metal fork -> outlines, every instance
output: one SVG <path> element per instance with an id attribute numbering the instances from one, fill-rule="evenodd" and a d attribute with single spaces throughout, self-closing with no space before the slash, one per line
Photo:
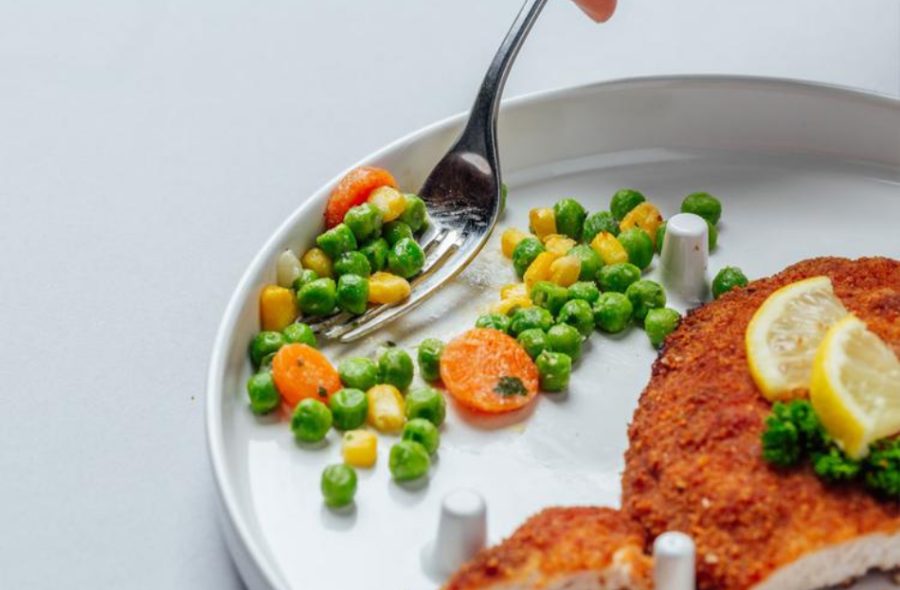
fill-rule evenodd
<path id="1" fill-rule="evenodd" d="M 356 317 L 344 312 L 309 323 L 312 329 L 330 339 L 348 342 L 364 337 L 415 308 L 463 270 L 481 250 L 492 232 L 500 212 L 501 181 L 497 145 L 497 116 L 501 94 L 509 71 L 523 42 L 547 0 L 526 0 L 487 70 L 463 131 L 453 146 L 431 172 L 418 193 L 425 202 L 429 213 L 429 226 L 421 238 L 426 257 L 424 268 L 411 282 L 412 292 L 408 298 L 396 304 L 374 307 Z"/>

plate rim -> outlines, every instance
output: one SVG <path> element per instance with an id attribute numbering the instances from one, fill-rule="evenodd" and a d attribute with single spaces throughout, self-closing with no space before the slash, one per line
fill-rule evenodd
<path id="1" fill-rule="evenodd" d="M 244 582 L 248 583 L 250 578 L 272 589 L 289 590 L 289 586 L 278 573 L 251 531 L 227 476 L 222 420 L 222 390 L 219 386 L 219 376 L 223 374 L 227 361 L 228 341 L 238 317 L 240 308 L 248 294 L 254 273 L 267 257 L 272 245 L 280 240 L 314 204 L 322 193 L 330 190 L 351 169 L 361 165 L 376 163 L 385 155 L 422 137 L 438 133 L 461 123 L 469 111 L 463 111 L 443 118 L 401 136 L 342 170 L 313 192 L 285 218 L 262 245 L 244 270 L 229 300 L 217 329 L 207 371 L 205 415 L 206 444 L 215 490 L 215 499 L 226 544 Z M 628 77 L 525 93 L 502 101 L 501 110 L 577 97 L 599 91 L 645 86 L 696 83 L 718 85 L 730 83 L 829 93 L 887 108 L 900 109 L 900 98 L 879 92 L 845 85 L 791 78 L 747 75 L 712 74 L 688 74 Z"/>

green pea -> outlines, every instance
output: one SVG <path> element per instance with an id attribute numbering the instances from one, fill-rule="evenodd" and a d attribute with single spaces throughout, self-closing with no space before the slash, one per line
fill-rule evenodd
<path id="1" fill-rule="evenodd" d="M 569 300 L 582 300 L 591 303 L 595 302 L 600 296 L 600 292 L 595 283 L 591 281 L 580 281 L 573 284 L 568 287 L 568 294 Z"/>
<path id="2" fill-rule="evenodd" d="M 410 440 L 402 440 L 391 447 L 389 459 L 389 469 L 395 481 L 407 481 L 417 479 L 427 474 L 431 464 L 430 456 L 427 450 L 421 443 Z"/>
<path id="3" fill-rule="evenodd" d="M 333 260 L 337 259 L 342 253 L 352 251 L 357 249 L 357 242 L 353 233 L 346 224 L 342 223 L 318 236 L 316 240 L 318 246 L 322 250 Z"/>
<path id="4" fill-rule="evenodd" d="M 619 224 L 611 212 L 605 211 L 601 211 L 592 214 L 585 219 L 582 235 L 582 241 L 588 244 L 593 241 L 597 234 L 604 232 L 608 232 L 615 236 L 619 234 Z"/>
<path id="5" fill-rule="evenodd" d="M 640 280 L 630 285 L 626 291 L 626 295 L 630 301 L 633 307 L 633 316 L 639 320 L 644 320 L 649 310 L 652 309 L 665 307 L 666 301 L 666 296 L 662 286 L 653 281 L 647 280 Z"/>
<path id="6" fill-rule="evenodd" d="M 722 206 L 719 200 L 710 194 L 705 192 L 697 192 L 689 195 L 684 199 L 681 205 L 681 212 L 686 213 L 692 213 L 704 218 L 713 225 L 717 225 L 722 213 Z"/>
<path id="7" fill-rule="evenodd" d="M 626 328 L 632 317 L 633 311 L 633 306 L 631 302 L 625 294 L 617 292 L 608 292 L 602 294 L 593 306 L 594 317 L 595 323 L 600 330 L 609 333 L 618 333 L 622 331 Z"/>
<path id="8" fill-rule="evenodd" d="M 278 353 L 271 353 L 263 357 L 259 367 L 260 371 L 271 371 L 273 361 L 277 354 Z"/>
<path id="9" fill-rule="evenodd" d="M 649 235 L 644 231 L 638 228 L 631 228 L 620 233 L 617 238 L 628 254 L 629 262 L 633 264 L 642 270 L 648 267 L 653 260 L 654 250 L 653 242 Z"/>
<path id="10" fill-rule="evenodd" d="M 550 351 L 563 353 L 569 356 L 573 362 L 578 360 L 581 354 L 583 338 L 580 332 L 573 326 L 566 324 L 558 324 L 551 327 L 547 332 L 548 342 Z"/>
<path id="11" fill-rule="evenodd" d="M 394 347 L 385 349 L 378 359 L 379 373 L 379 382 L 393 385 L 398 389 L 402 391 L 406 389 L 412 381 L 414 371 L 413 362 L 410 356 L 403 350 L 399 348 Z"/>
<path id="12" fill-rule="evenodd" d="M 288 326 L 283 330 L 283 334 L 287 343 L 296 344 L 305 344 L 317 349 L 317 339 L 311 328 L 306 324 L 299 321 Z"/>
<path id="13" fill-rule="evenodd" d="M 342 360 L 338 365 L 338 371 L 341 381 L 345 387 L 367 391 L 378 383 L 379 375 L 379 371 L 377 363 L 373 359 L 362 357 L 355 357 Z"/>
<path id="14" fill-rule="evenodd" d="M 581 270 L 579 276 L 579 280 L 584 281 L 593 280 L 600 269 L 603 265 L 603 261 L 593 248 L 586 244 L 579 244 L 568 251 L 567 255 L 578 257 L 581 263 Z"/>
<path id="15" fill-rule="evenodd" d="M 545 248 L 539 239 L 532 237 L 528 237 L 520 241 L 516 246 L 513 251 L 511 259 L 516 273 L 521 278 L 527 269 L 540 253 L 544 252 Z"/>
<path id="16" fill-rule="evenodd" d="M 278 332 L 270 331 L 264 331 L 257 334 L 252 341 L 250 347 L 250 354 L 252 363 L 255 367 L 259 367 L 263 357 L 276 352 L 287 343 L 283 334 Z"/>
<path id="17" fill-rule="evenodd" d="M 414 233 L 419 231 L 424 227 L 426 220 L 426 206 L 423 200 L 418 196 L 414 194 L 405 194 L 406 207 L 404 211 L 399 217 L 399 221 L 407 224 Z"/>
<path id="18" fill-rule="evenodd" d="M 541 390 L 548 392 L 559 392 L 565 390 L 568 386 L 570 378 L 572 365 L 572 359 L 565 353 L 547 351 L 545 350 L 536 358 L 536 365 L 538 370 L 540 386 Z"/>
<path id="19" fill-rule="evenodd" d="M 712 283 L 712 292 L 715 299 L 719 298 L 724 294 L 731 291 L 736 288 L 742 288 L 746 287 L 749 281 L 741 269 L 736 267 L 727 266 L 720 270 L 716 275 Z"/>
<path id="20" fill-rule="evenodd" d="M 424 265 L 425 260 L 425 256 L 423 251 L 417 242 L 411 238 L 403 238 L 394 244 L 388 254 L 388 269 L 394 274 L 408 279 L 421 271 Z"/>
<path id="21" fill-rule="evenodd" d="M 676 329 L 681 319 L 681 315 L 676 310 L 669 308 L 658 308 L 649 310 L 644 321 L 644 328 L 652 344 L 656 348 L 660 348 L 668 335 Z"/>
<path id="22" fill-rule="evenodd" d="M 364 203 L 348 210 L 343 221 L 353 233 L 358 244 L 379 236 L 381 232 L 383 224 L 383 214 L 378 208 L 369 203 Z"/>
<path id="23" fill-rule="evenodd" d="M 509 332 L 510 322 L 510 318 L 501 314 L 493 313 L 480 316 L 476 321 L 475 326 L 477 328 L 486 328 L 495 329 L 505 333 Z"/>
<path id="24" fill-rule="evenodd" d="M 366 311 L 368 300 L 369 283 L 367 279 L 361 276 L 354 274 L 346 274 L 339 277 L 337 285 L 336 302 L 338 307 L 342 310 L 355 315 L 360 315 Z"/>
<path id="25" fill-rule="evenodd" d="M 511 319 L 509 330 L 510 335 L 517 336 L 525 330 L 536 328 L 546 330 L 552 326 L 553 322 L 553 316 L 548 310 L 538 307 L 528 307 L 515 312 Z"/>
<path id="26" fill-rule="evenodd" d="M 549 342 L 547 334 L 544 330 L 537 328 L 532 328 L 523 331 L 518 335 L 517 339 L 519 343 L 533 360 L 545 350 L 549 348 Z"/>
<path id="27" fill-rule="evenodd" d="M 530 297 L 533 303 L 539 307 L 547 310 L 551 315 L 556 316 L 562 307 L 570 297 L 568 289 L 549 281 L 539 281 L 533 285 L 530 293 Z"/>
<path id="28" fill-rule="evenodd" d="M 426 419 L 422 418 L 413 418 L 406 423 L 401 434 L 401 440 L 415 442 L 421 444 L 430 455 L 436 452 L 440 443 L 440 434 L 438 429 L 433 423 Z"/>
<path id="29" fill-rule="evenodd" d="M 421 342 L 418 348 L 417 357 L 420 373 L 423 379 L 428 382 L 434 382 L 440 380 L 440 360 L 445 346 L 443 342 L 434 338 L 430 338 Z"/>
<path id="30" fill-rule="evenodd" d="M 631 284 L 641 279 L 642 274 L 640 269 L 635 264 L 627 263 L 618 263 L 604 267 L 600 270 L 597 276 L 597 280 L 601 289 L 606 292 L 613 292 L 624 293 Z"/>
<path id="31" fill-rule="evenodd" d="M 558 233 L 566 235 L 573 239 L 578 240 L 581 238 L 584 225 L 587 214 L 583 206 L 575 200 L 570 198 L 559 200 L 554 206 L 554 212 L 556 223 Z"/>
<path id="32" fill-rule="evenodd" d="M 594 315 L 591 306 L 588 302 L 581 300 L 575 299 L 567 302 L 562 308 L 557 318 L 558 323 L 570 325 L 574 327 L 585 337 L 589 336 L 592 332 L 594 328 Z"/>
<path id="33" fill-rule="evenodd" d="M 333 312 L 337 301 L 336 285 L 333 279 L 327 278 L 320 278 L 307 284 L 301 288 L 297 295 L 297 300 L 301 311 L 307 315 L 327 315 Z"/>
<path id="34" fill-rule="evenodd" d="M 444 421 L 446 414 L 446 402 L 443 395 L 437 390 L 431 387 L 424 387 L 412 391 L 406 396 L 405 403 L 406 415 L 408 420 L 421 419 L 427 420 L 435 426 L 440 426 Z"/>
<path id="35" fill-rule="evenodd" d="M 323 402 L 312 398 L 306 398 L 296 405 L 291 417 L 291 429 L 296 439 L 303 442 L 319 442 L 324 438 L 331 427 L 333 419 L 331 411 Z"/>
<path id="36" fill-rule="evenodd" d="M 280 395 L 276 388 L 270 372 L 264 371 L 250 377 L 247 383 L 247 390 L 250 401 L 251 410 L 256 414 L 260 415 L 268 413 L 274 410 L 279 406 L 281 399 Z"/>
<path id="37" fill-rule="evenodd" d="M 322 474 L 320 486 L 326 505 L 332 508 L 341 508 L 347 506 L 353 502 L 357 487 L 357 476 L 355 470 L 351 467 L 345 464 L 335 464 L 327 467 Z"/>
<path id="38" fill-rule="evenodd" d="M 319 278 L 318 274 L 314 271 L 310 269 L 302 269 L 298 277 L 294 280 L 292 286 L 293 290 L 298 291 L 304 286 L 309 283 L 318 279 Z"/>
<path id="39" fill-rule="evenodd" d="M 372 272 L 378 272 L 384 269 L 387 263 L 388 252 L 389 248 L 387 241 L 383 238 L 378 238 L 367 243 L 360 248 L 359 252 L 367 258 Z"/>
<path id="40" fill-rule="evenodd" d="M 335 261 L 333 266 L 333 270 L 336 277 L 340 277 L 347 274 L 357 275 L 361 277 L 369 277 L 371 273 L 371 266 L 369 260 L 363 253 L 356 251 L 342 253 Z"/>
<path id="41" fill-rule="evenodd" d="M 632 210 L 646 200 L 643 194 L 633 189 L 621 189 L 612 196 L 610 204 L 610 210 L 615 219 L 620 221 Z"/>
<path id="42" fill-rule="evenodd" d="M 366 395 L 363 390 L 352 388 L 344 388 L 333 394 L 329 400 L 329 405 L 333 418 L 334 427 L 340 430 L 352 430 L 361 427 L 366 420 L 368 409 L 368 403 Z"/>
<path id="43" fill-rule="evenodd" d="M 718 231 L 716 227 L 707 220 L 706 221 L 708 228 L 708 249 L 710 253 L 715 250 L 717 246 Z M 656 236 L 656 251 L 661 254 L 667 227 L 667 222 L 663 222 L 657 229 Z"/>
<path id="44" fill-rule="evenodd" d="M 389 246 L 393 246 L 402 239 L 413 239 L 414 235 L 413 231 L 409 225 L 401 221 L 395 220 L 384 225 L 383 232 L 383 236 Z"/>

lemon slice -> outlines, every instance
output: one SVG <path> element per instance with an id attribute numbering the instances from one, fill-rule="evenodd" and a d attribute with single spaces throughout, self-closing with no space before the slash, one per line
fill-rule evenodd
<path id="1" fill-rule="evenodd" d="M 826 430 L 851 457 L 860 458 L 866 455 L 870 444 L 874 441 L 900 432 L 900 361 L 887 344 L 868 329 L 865 323 L 854 316 L 849 316 L 834 325 L 828 332 L 817 353 L 814 361 L 810 391 L 811 403 Z"/>
<path id="2" fill-rule="evenodd" d="M 805 389 L 809 386 L 813 362 L 816 351 L 829 328 L 848 313 L 833 291 L 831 280 L 827 277 L 814 277 L 787 285 L 774 292 L 756 312 L 747 329 L 746 344 L 750 372 L 765 397 L 771 401 L 791 398 L 794 390 Z"/>

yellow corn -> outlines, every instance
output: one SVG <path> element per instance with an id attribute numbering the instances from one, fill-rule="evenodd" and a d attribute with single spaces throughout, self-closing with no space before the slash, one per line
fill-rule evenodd
<path id="1" fill-rule="evenodd" d="M 405 415 L 404 400 L 399 390 L 391 384 L 381 384 L 373 387 L 366 393 L 368 405 L 367 423 L 382 432 L 394 433 L 399 431 L 403 428 L 406 419 Z"/>
<path id="2" fill-rule="evenodd" d="M 354 467 L 366 468 L 371 467 L 375 464 L 377 457 L 377 438 L 375 434 L 366 430 L 352 430 L 344 433 L 342 441 L 342 456 L 345 463 Z"/>
<path id="3" fill-rule="evenodd" d="M 529 296 L 528 289 L 524 283 L 516 283 L 518 284 L 513 284 L 502 287 L 500 293 L 502 300 L 513 298 L 528 298 Z"/>
<path id="4" fill-rule="evenodd" d="M 307 269 L 312 270 L 321 278 L 329 278 L 333 277 L 332 266 L 332 261 L 325 252 L 318 248 L 312 248 L 305 253 L 301 260 L 302 266 Z"/>
<path id="5" fill-rule="evenodd" d="M 605 265 L 609 265 L 624 262 L 628 262 L 628 255 L 626 251 L 619 241 L 610 232 L 601 232 L 595 236 L 594 240 L 590 244 L 592 248 L 600 257 L 603 261 Z"/>
<path id="6" fill-rule="evenodd" d="M 663 222 L 663 218 L 660 212 L 656 206 L 648 202 L 644 202 L 633 209 L 624 217 L 620 223 L 620 230 L 623 231 L 634 227 L 638 227 L 648 233 L 652 240 L 655 247 L 657 229 Z"/>
<path id="7" fill-rule="evenodd" d="M 581 259 L 576 256 L 562 256 L 553 262 L 550 267 L 550 281 L 564 287 L 567 287 L 578 281 L 581 270 Z"/>
<path id="8" fill-rule="evenodd" d="M 369 286 L 368 301 L 372 303 L 381 304 L 391 304 L 396 303 L 408 297 L 411 291 L 409 283 L 402 277 L 386 272 L 376 272 L 369 277 Z"/>
<path id="9" fill-rule="evenodd" d="M 260 318 L 263 331 L 281 331 L 297 318 L 298 312 L 296 298 L 292 290 L 275 285 L 269 285 L 262 290 L 260 297 Z"/>
<path id="10" fill-rule="evenodd" d="M 557 234 L 552 234 L 545 237 L 544 242 L 547 251 L 562 256 L 566 255 L 571 249 L 577 245 L 576 241 L 566 236 Z"/>
<path id="11" fill-rule="evenodd" d="M 534 283 L 539 281 L 550 280 L 550 268 L 553 262 L 560 257 L 556 254 L 546 251 L 539 254 L 531 264 L 523 275 L 523 279 L 529 292 Z"/>
<path id="12" fill-rule="evenodd" d="M 555 216 L 553 208 L 536 208 L 529 211 L 529 222 L 531 231 L 541 240 L 548 235 L 557 233 Z"/>
<path id="13" fill-rule="evenodd" d="M 501 239 L 501 246 L 503 254 L 508 258 L 511 258 L 513 251 L 520 241 L 529 236 L 523 232 L 514 228 L 508 228 L 503 233 Z"/>
<path id="14" fill-rule="evenodd" d="M 516 310 L 532 307 L 533 303 L 529 297 L 513 297 L 504 299 L 490 307 L 490 312 L 508 316 L 513 314 Z"/>
<path id="15" fill-rule="evenodd" d="M 373 191 L 368 198 L 368 202 L 372 204 L 382 212 L 385 222 L 393 221 L 399 217 L 405 211 L 406 205 L 406 199 L 397 189 L 387 186 L 383 186 Z"/>

